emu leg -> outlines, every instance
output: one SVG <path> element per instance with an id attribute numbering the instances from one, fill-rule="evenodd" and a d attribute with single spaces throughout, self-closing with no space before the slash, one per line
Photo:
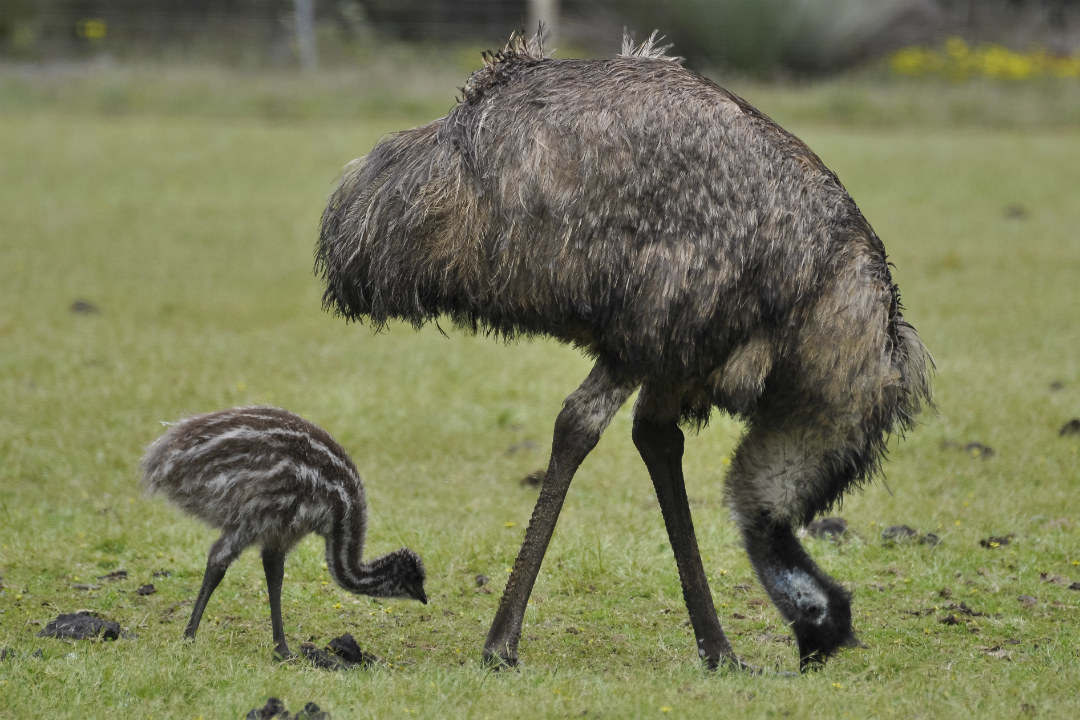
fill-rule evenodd
<path id="1" fill-rule="evenodd" d="M 186 639 L 191 640 L 195 638 L 205 608 L 209 599 L 222 580 L 228 568 L 237 555 L 232 549 L 235 544 L 231 535 L 224 534 L 210 547 L 206 569 L 200 590 L 195 601 L 192 613 L 184 633 Z"/>
<path id="2" fill-rule="evenodd" d="M 268 592 L 271 614 L 272 629 L 276 655 L 282 659 L 289 659 L 293 655 L 288 647 L 284 630 L 281 609 L 281 593 L 283 581 L 285 554 L 277 550 L 262 548 L 262 559 Z"/>
<path id="3" fill-rule="evenodd" d="M 553 443 L 549 466 L 523 542 L 484 645 L 483 656 L 485 663 L 495 666 L 515 666 L 518 660 L 517 649 L 527 604 L 572 479 L 580 464 L 597 443 L 603 431 L 634 388 L 634 384 L 617 376 L 599 361 L 582 385 L 567 398 L 555 424 Z"/>
<path id="4" fill-rule="evenodd" d="M 719 622 L 703 567 L 694 530 L 686 493 L 682 468 L 684 437 L 675 420 L 656 422 L 635 411 L 633 431 L 634 442 L 649 471 L 659 502 L 678 569 L 684 597 L 697 643 L 699 655 L 710 669 L 716 669 L 721 661 L 736 667 L 744 667 L 742 661 L 736 656 Z M 636 410 L 641 410 L 644 406 L 640 404 Z"/>

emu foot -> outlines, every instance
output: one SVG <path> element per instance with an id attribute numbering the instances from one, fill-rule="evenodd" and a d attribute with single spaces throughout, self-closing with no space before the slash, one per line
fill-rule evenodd
<path id="1" fill-rule="evenodd" d="M 746 662 L 733 653 L 721 655 L 718 659 L 705 659 L 707 668 L 711 671 L 718 671 L 722 667 L 726 670 L 741 672 L 746 672 L 753 675 L 758 675 L 765 674 L 763 669 Z"/>
<path id="2" fill-rule="evenodd" d="M 518 668 L 518 659 L 516 651 L 511 651 L 508 647 L 504 646 L 502 652 L 488 647 L 483 648 L 482 662 L 484 666 L 494 671 L 500 671 Z"/>
<path id="3" fill-rule="evenodd" d="M 752 675 L 761 676 L 792 677 L 798 677 L 798 673 L 777 670 L 773 671 L 754 665 L 743 660 L 733 653 L 723 655 L 718 661 L 710 662 L 706 661 L 707 668 L 711 671 L 719 671 L 722 667 L 725 671 L 744 672 Z"/>

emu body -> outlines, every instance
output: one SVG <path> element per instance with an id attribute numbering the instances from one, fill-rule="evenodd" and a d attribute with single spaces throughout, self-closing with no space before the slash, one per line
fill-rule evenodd
<path id="1" fill-rule="evenodd" d="M 549 470 L 485 646 L 485 659 L 515 665 L 524 611 L 571 479 L 620 406 L 638 389 L 632 435 L 656 490 L 701 656 L 711 668 L 723 661 L 741 666 L 718 621 L 698 550 L 682 476 L 683 424 L 702 425 L 715 407 L 742 418 L 746 428 L 727 477 L 726 494 L 759 578 L 796 635 L 804 668 L 855 642 L 848 593 L 814 564 L 791 532 L 876 471 L 889 433 L 907 427 L 929 398 L 928 353 L 912 327 L 904 321 L 882 243 L 839 181 L 809 148 L 740 98 L 686 69 L 649 40 L 605 61 L 545 59 L 539 40 L 516 37 L 467 82 L 460 103 L 442 120 L 389 137 L 347 168 L 323 215 L 315 266 L 325 282 L 324 305 L 346 319 L 405 320 L 417 326 L 444 315 L 463 327 L 503 336 L 546 335 L 578 346 L 596 360 L 593 371 L 567 399 L 556 421 Z"/>
<path id="2" fill-rule="evenodd" d="M 275 652 L 284 659 L 290 656 L 282 622 L 280 599 L 286 554 L 306 535 L 313 532 L 325 537 L 327 567 L 336 583 L 350 592 L 382 598 L 411 598 L 427 603 L 424 587 L 425 571 L 419 556 L 404 548 L 366 563 L 362 561 L 367 516 L 365 495 L 359 474 L 346 452 L 326 431 L 286 410 L 263 407 L 230 409 L 183 419 L 175 424 L 149 447 L 142 461 L 142 483 L 148 492 L 161 493 L 182 509 L 223 532 L 211 547 L 204 578 L 184 635 L 194 640 L 206 605 L 230 565 L 248 545 L 260 544 L 269 597 Z"/>

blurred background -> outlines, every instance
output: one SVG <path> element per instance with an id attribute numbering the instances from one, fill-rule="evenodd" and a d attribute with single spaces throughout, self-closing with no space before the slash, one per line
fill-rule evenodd
<path id="1" fill-rule="evenodd" d="M 1080 322 L 1080 0 L 0 0 L 0 649 L 15 649 L 0 666 L 0 717 L 96 717 L 108 706 L 142 717 L 240 716 L 289 682 L 288 706 L 312 698 L 339 717 L 473 717 L 507 708 L 516 716 L 642 715 L 650 706 L 697 718 L 721 705 L 747 717 L 817 714 L 829 717 L 1075 717 L 1080 583 Z M 529 682 L 487 682 L 474 661 L 537 494 L 525 479 L 546 463 L 553 418 L 590 363 L 574 349 L 543 340 L 498 346 L 482 336 L 396 326 L 378 335 L 320 311 L 321 282 L 311 273 L 319 220 L 342 166 L 390 133 L 446 115 L 485 50 L 500 50 L 512 31 L 546 24 L 554 57 L 604 57 L 618 53 L 625 27 L 643 39 L 656 28 L 688 66 L 744 97 L 804 141 L 837 173 L 886 244 L 910 319 L 935 355 L 937 411 L 889 454 L 888 481 L 844 501 L 851 541 L 817 540 L 812 552 L 857 593 L 857 629 L 869 648 L 845 655 L 810 684 L 706 677 L 698 670 L 663 523 L 632 439 L 629 404 L 616 418 L 573 490 L 530 608 Z M 290 561 L 284 599 L 291 637 L 327 638 L 360 627 L 398 667 L 349 679 L 270 665 L 262 570 L 251 556 L 231 570 L 203 631 L 220 638 L 192 653 L 177 643 L 205 564 L 206 530 L 162 503 L 139 500 L 137 462 L 166 419 L 249 403 L 285 406 L 329 429 L 357 458 L 372 506 L 370 548 L 417 547 L 429 567 L 434 611 L 379 609 L 328 586 L 319 543 L 310 538 Z M 722 477 L 743 427 L 718 413 L 706 431 L 689 439 L 684 465 L 704 559 L 734 645 L 761 668 L 794 667 L 790 633 L 760 592 L 724 505 Z M 56 613 L 83 608 L 123 623 L 139 639 L 81 649 L 42 643 L 35 635 Z M 941 537 L 941 545 L 884 546 L 882 529 L 899 524 Z"/>
<path id="2" fill-rule="evenodd" d="M 564 55 L 610 54 L 625 27 L 644 35 L 657 28 L 693 66 L 740 71 L 756 77 L 804 77 L 844 71 L 885 59 L 905 48 L 944 49 L 947 38 L 961 39 L 970 50 L 992 44 L 999 54 L 989 73 L 1019 75 L 1050 71 L 1053 60 L 1074 56 L 1080 43 L 1080 0 L 596 0 L 5 0 L 0 5 L 0 59 L 21 61 L 74 60 L 177 60 L 251 67 L 299 67 L 307 69 L 361 62 L 380 47 L 396 43 L 495 46 L 512 30 L 545 21 L 551 36 L 549 45 Z M 1005 50 L 1022 57 L 1039 52 L 1045 67 L 1011 58 Z M 932 71 L 930 66 L 917 68 L 910 56 L 908 70 Z M 1062 65 L 1058 74 L 1076 70 Z"/>

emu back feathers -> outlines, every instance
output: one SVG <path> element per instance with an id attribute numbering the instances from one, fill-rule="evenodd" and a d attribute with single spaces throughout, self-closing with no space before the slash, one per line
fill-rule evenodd
<path id="1" fill-rule="evenodd" d="M 488 65 L 471 77 L 460 102 L 445 118 L 389 137 L 348 166 L 323 215 L 315 266 L 325 282 L 324 306 L 351 320 L 368 317 L 377 327 L 397 318 L 418 326 L 444 315 L 462 327 L 504 335 L 543 334 L 570 342 L 634 374 L 687 378 L 692 395 L 688 416 L 706 416 L 712 404 L 749 414 L 767 383 L 776 373 L 833 374 L 832 385 L 872 376 L 867 403 L 884 403 L 885 427 L 910 419 L 929 396 L 925 348 L 903 320 L 882 244 L 840 182 L 804 144 L 741 99 L 647 46 L 604 60 L 551 60 L 523 45 L 488 57 Z M 852 358 L 839 368 L 834 357 L 840 347 Z"/>

